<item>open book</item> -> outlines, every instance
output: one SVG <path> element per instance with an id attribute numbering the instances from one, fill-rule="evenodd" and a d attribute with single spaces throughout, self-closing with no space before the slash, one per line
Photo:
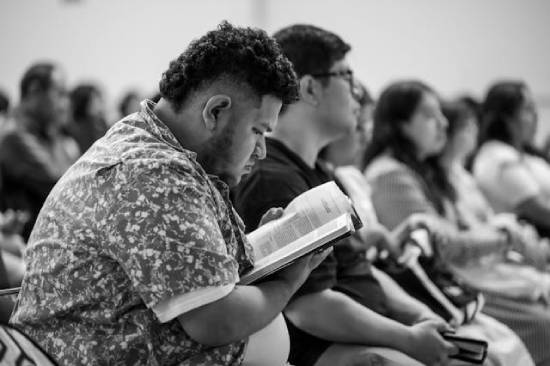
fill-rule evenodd
<path id="1" fill-rule="evenodd" d="M 349 198 L 331 181 L 307 191 L 293 199 L 285 209 L 283 216 L 260 227 L 247 235 L 253 249 L 256 261 L 254 267 L 248 272 L 241 276 L 239 284 L 246 285 L 274 272 L 301 257 L 315 250 L 323 250 L 338 240 L 350 234 L 362 224 L 355 214 Z"/>

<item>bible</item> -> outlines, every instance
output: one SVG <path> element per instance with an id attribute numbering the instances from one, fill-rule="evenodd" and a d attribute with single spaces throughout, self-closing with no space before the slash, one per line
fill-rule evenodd
<path id="1" fill-rule="evenodd" d="M 331 181 L 306 191 L 292 200 L 285 209 L 282 217 L 264 224 L 247 235 L 254 252 L 255 260 L 255 266 L 241 276 L 239 284 L 247 285 L 275 272 L 299 258 L 312 252 L 324 250 L 339 240 L 351 234 L 362 225 L 349 199 L 338 187 L 335 182 Z"/>

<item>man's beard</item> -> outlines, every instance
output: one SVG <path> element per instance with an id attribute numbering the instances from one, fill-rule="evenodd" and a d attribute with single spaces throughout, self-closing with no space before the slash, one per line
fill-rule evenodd
<path id="1" fill-rule="evenodd" d="M 231 165 L 231 153 L 233 141 L 233 138 L 235 131 L 232 124 L 228 124 L 226 128 L 223 129 L 221 134 L 212 138 L 206 142 L 204 147 L 201 152 L 200 157 L 198 157 L 198 161 L 206 172 L 209 174 L 214 174 L 231 187 L 237 184 L 239 182 L 230 174 L 228 174 L 226 167 Z"/>

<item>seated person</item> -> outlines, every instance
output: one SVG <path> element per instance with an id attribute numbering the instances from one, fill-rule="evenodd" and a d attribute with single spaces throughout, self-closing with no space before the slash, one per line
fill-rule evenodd
<path id="1" fill-rule="evenodd" d="M 80 152 L 75 141 L 63 133 L 62 129 L 68 119 L 69 103 L 66 91 L 66 78 L 60 66 L 50 63 L 38 63 L 31 66 L 24 74 L 20 84 L 21 102 L 13 114 L 14 120 L 3 134 L 0 143 L 0 179 L 2 183 L 2 194 L 0 198 L 0 210 L 5 211 L 9 209 L 28 212 L 29 219 L 23 228 L 22 236 L 27 241 L 37 216 L 49 192 L 61 176 L 78 157 Z"/>
<path id="2" fill-rule="evenodd" d="M 72 90 L 70 94 L 71 108 L 71 118 L 69 122 L 66 126 L 67 133 L 74 138 L 78 145 L 81 153 L 85 153 L 92 144 L 98 139 L 104 135 L 108 128 L 106 120 L 106 108 L 101 89 L 97 86 L 93 84 L 80 84 Z"/>
<path id="3" fill-rule="evenodd" d="M 437 95 L 431 88 L 418 81 L 401 81 L 392 84 L 383 91 L 378 101 L 374 119 L 373 139 L 366 152 L 366 175 L 371 185 L 373 204 L 380 222 L 390 229 L 398 225 L 410 215 L 421 213 L 430 215 L 439 222 L 443 230 L 439 230 L 431 237 L 437 254 L 434 258 L 442 263 L 463 264 L 493 253 L 501 253 L 510 247 L 507 233 L 489 226 L 470 228 L 465 224 L 455 206 L 456 192 L 438 158 L 446 143 L 448 122 L 442 113 Z M 550 325 L 550 312 L 546 306 L 540 303 L 525 303 L 512 299 L 486 294 L 486 302 L 483 312 L 494 317 L 514 330 L 526 345 L 537 364 L 545 364 L 550 361 L 548 347 L 544 347 L 550 340 L 547 330 Z M 491 338 L 492 349 L 500 349 Z M 511 356 L 519 354 L 514 352 Z"/>
<path id="4" fill-rule="evenodd" d="M 473 164 L 473 175 L 496 212 L 512 212 L 534 224 L 542 235 L 550 237 L 550 163 L 533 147 L 537 124 L 537 116 L 532 95 L 525 83 L 514 81 L 505 81 L 494 84 L 490 89 L 482 105 L 480 147 Z"/>
<path id="5" fill-rule="evenodd" d="M 498 229 L 505 230 L 510 236 L 514 251 L 523 257 L 519 258 L 526 264 L 531 264 L 540 269 L 545 271 L 550 255 L 549 238 L 540 238 L 533 226 L 525 222 L 520 222 L 514 214 L 508 213 L 495 213 L 474 178 L 464 167 L 465 163 L 476 148 L 478 137 L 478 125 L 475 112 L 462 101 L 458 100 L 453 102 L 448 102 L 444 104 L 443 112 L 448 121 L 447 136 L 447 142 L 440 156 L 440 161 L 443 167 L 447 172 L 449 179 L 456 191 L 456 207 L 463 221 L 470 227 L 490 225 Z"/>
<path id="6" fill-rule="evenodd" d="M 389 288 L 383 289 L 362 252 L 351 249 L 344 243 L 336 245 L 334 252 L 339 252 L 342 245 L 343 252 L 338 255 L 330 255 L 310 276 L 285 309 L 291 344 L 289 363 L 299 365 L 336 365 L 371 364 L 373 358 L 385 357 L 386 361 L 401 365 L 433 364 L 446 361 L 456 349 L 439 334 L 450 327 L 426 306 L 399 291 Z M 273 35 L 293 64 L 299 78 L 300 96 L 298 101 L 286 107 L 280 116 L 278 125 L 267 140 L 267 156 L 233 192 L 235 205 L 250 230 L 254 229 L 263 213 L 272 207 L 284 207 L 296 196 L 331 179 L 331 175 L 318 164 L 318 154 L 324 147 L 355 130 L 359 111 L 357 88 L 346 55 L 350 48 L 342 39 L 333 33 L 314 26 L 294 24 L 279 31 Z M 344 256 L 347 262 L 340 262 Z M 381 275 L 383 281 L 388 277 Z"/>
<path id="7" fill-rule="evenodd" d="M 363 161 L 365 151 L 370 141 L 372 133 L 372 105 L 364 87 L 361 88 L 367 96 L 360 99 L 361 109 L 357 128 L 355 132 L 329 145 L 322 150 L 321 155 L 323 160 L 334 172 L 335 177 L 352 200 L 357 211 L 366 226 L 357 232 L 361 240 L 352 240 L 354 250 L 370 250 L 374 244 L 380 249 L 388 250 L 394 256 L 401 254 L 401 245 L 415 228 L 422 227 L 432 231 L 438 230 L 438 220 L 433 220 L 429 215 L 421 214 L 414 214 L 408 217 L 390 232 L 379 223 L 371 199 L 371 188 L 359 168 L 364 166 Z M 502 362 L 506 364 L 533 364 L 520 341 L 509 329 L 483 314 L 478 314 L 472 323 L 460 326 L 457 330 L 457 334 L 490 340 L 488 363 L 498 364 Z M 372 266 L 372 271 L 380 283 L 386 297 L 386 305 L 393 310 L 388 313 L 391 318 L 404 320 L 398 316 L 400 309 L 406 308 L 405 299 L 410 298 L 396 282 L 384 273 Z M 364 260 L 349 261 L 351 251 L 345 250 L 342 245 L 336 247 L 334 252 L 341 270 L 339 274 L 341 281 L 345 278 L 348 288 L 361 289 L 359 281 L 350 281 L 350 277 L 345 275 L 351 273 L 356 274 L 365 267 Z M 516 343 L 516 349 L 519 353 L 519 358 L 515 358 L 513 352 L 504 351 L 511 340 Z M 409 304 L 417 300 L 407 300 Z"/>
<path id="8" fill-rule="evenodd" d="M 291 64 L 281 53 L 274 40 L 261 30 L 235 27 L 224 21 L 219 27 L 196 40 L 171 64 L 160 80 L 161 100 L 157 103 L 142 101 L 140 112 L 118 122 L 72 166 L 53 189 L 40 213 L 26 251 L 27 271 L 11 322 L 33 339 L 60 364 L 75 365 L 127 364 L 132 365 L 170 365 L 174 364 L 239 365 L 276 343 L 268 363 L 283 365 L 287 360 L 288 338 L 281 311 L 315 266 L 325 258 L 328 252 L 309 255 L 259 285 L 239 286 L 239 276 L 253 265 L 252 249 L 244 233 L 244 226 L 229 200 L 229 187 L 236 185 L 254 163 L 265 156 L 264 132 L 274 128 L 282 105 L 296 99 L 297 85 Z M 266 345 L 257 345 L 267 334 L 276 336 Z"/>

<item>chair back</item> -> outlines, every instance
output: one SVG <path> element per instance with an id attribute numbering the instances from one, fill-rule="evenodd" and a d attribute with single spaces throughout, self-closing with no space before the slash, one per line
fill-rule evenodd
<path id="1" fill-rule="evenodd" d="M 0 324 L 7 323 L 14 307 L 16 302 L 18 293 L 19 293 L 20 287 L 16 287 L 14 288 L 10 288 L 0 289 Z"/>
<path id="2" fill-rule="evenodd" d="M 34 366 L 53 366 L 57 365 L 53 359 L 48 355 L 32 340 L 21 331 L 7 324 L 0 324 L 0 365 L 11 366 L 21 366 L 25 365 Z"/>

